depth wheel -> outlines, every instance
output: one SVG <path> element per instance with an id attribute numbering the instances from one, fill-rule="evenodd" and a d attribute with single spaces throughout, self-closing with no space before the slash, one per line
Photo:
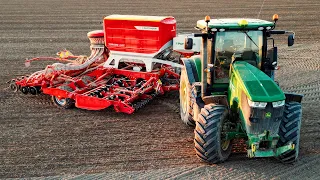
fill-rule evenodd
<path id="1" fill-rule="evenodd" d="M 209 104 L 202 108 L 197 121 L 196 122 L 196 127 L 194 131 L 195 136 L 194 141 L 196 154 L 202 161 L 213 164 L 220 163 L 224 161 L 228 158 L 231 153 L 232 148 L 232 144 L 230 140 L 224 140 L 225 134 L 223 128 L 223 123 L 227 120 L 228 116 L 228 111 L 226 107 L 222 105 Z"/>
<path id="2" fill-rule="evenodd" d="M 302 111 L 301 104 L 297 102 L 289 102 L 285 104 L 285 106 L 284 115 L 280 125 L 279 131 L 279 135 L 280 137 L 278 142 L 277 147 L 280 147 L 286 145 L 290 142 L 294 143 L 295 148 L 282 154 L 278 157 L 277 157 L 281 162 L 286 163 L 292 163 L 296 161 L 298 157 L 299 151 L 300 131 L 301 123 Z"/>
<path id="3" fill-rule="evenodd" d="M 9 87 L 13 92 L 17 92 L 19 89 L 18 85 L 14 82 L 16 81 L 12 81 L 9 86 Z"/>
<path id="4" fill-rule="evenodd" d="M 61 98 L 54 96 L 52 96 L 52 100 L 56 106 L 58 106 L 60 108 L 69 109 L 74 107 L 75 103 L 76 102 L 72 99 L 68 98 Z M 60 86 L 59 89 L 65 90 L 69 92 L 74 91 L 68 86 Z"/>

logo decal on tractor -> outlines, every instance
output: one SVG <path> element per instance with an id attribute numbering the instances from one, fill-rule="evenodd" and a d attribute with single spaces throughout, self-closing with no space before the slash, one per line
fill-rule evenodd
<path id="1" fill-rule="evenodd" d="M 271 118 L 271 114 L 272 116 L 271 112 L 266 112 L 265 117 L 267 118 Z"/>

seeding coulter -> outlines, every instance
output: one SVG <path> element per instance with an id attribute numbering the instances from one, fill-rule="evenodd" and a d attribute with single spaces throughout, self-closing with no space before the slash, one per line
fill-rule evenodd
<path id="1" fill-rule="evenodd" d="M 32 61 L 50 60 L 59 61 L 59 62 L 49 65 L 43 70 L 11 80 L 10 87 L 13 91 L 20 91 L 24 94 L 29 94 L 36 95 L 40 93 L 51 95 L 54 103 L 59 107 L 68 108 L 75 106 L 79 108 L 91 110 L 98 110 L 113 106 L 116 111 L 130 114 L 142 107 L 155 97 L 169 91 L 178 90 L 179 86 L 181 56 L 183 56 L 184 52 L 174 54 L 173 41 L 176 36 L 176 20 L 172 17 L 117 15 L 111 15 L 104 18 L 103 25 L 104 29 L 90 32 L 87 34 L 91 44 L 91 54 L 89 57 L 83 56 L 75 56 L 67 50 L 63 51 L 57 53 L 58 57 L 39 57 L 26 60 L 26 66 L 29 66 Z M 187 51 L 186 55 L 194 54 L 195 52 Z M 176 40 L 184 41 L 185 40 L 176 38 Z"/>

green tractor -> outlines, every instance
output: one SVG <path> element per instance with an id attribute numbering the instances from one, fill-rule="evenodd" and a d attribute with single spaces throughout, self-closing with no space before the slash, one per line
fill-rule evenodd
<path id="1" fill-rule="evenodd" d="M 279 30 L 274 30 L 279 15 L 274 14 L 273 22 L 257 19 L 212 19 L 208 16 L 203 20 L 197 21 L 197 28 L 202 32 L 185 38 L 185 49 L 191 49 L 197 36 L 201 41 L 201 47 L 200 54 L 183 59 L 184 67 L 181 72 L 180 89 L 180 112 L 182 121 L 191 126 L 195 126 L 194 133 L 194 143 L 197 156 L 202 160 L 209 163 L 219 163 L 225 161 L 231 153 L 233 139 L 245 139 L 247 143 L 247 156 L 251 158 L 256 157 L 275 157 L 286 164 L 297 160 L 299 149 L 300 130 L 302 113 L 301 102 L 303 96 L 298 94 L 284 93 L 274 79 L 274 72 L 277 68 L 277 48 L 274 44 L 273 34 L 288 34 L 288 46 L 292 46 L 294 42 L 294 32 Z"/>

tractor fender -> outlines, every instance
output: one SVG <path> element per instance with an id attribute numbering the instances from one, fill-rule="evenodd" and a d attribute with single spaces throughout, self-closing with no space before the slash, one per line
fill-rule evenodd
<path id="1" fill-rule="evenodd" d="M 187 73 L 188 78 L 190 85 L 191 85 L 196 82 L 199 82 L 199 79 L 195 63 L 194 62 L 192 59 L 184 59 L 182 60 L 184 65 L 184 66 Z"/>
<path id="2" fill-rule="evenodd" d="M 201 80 L 202 71 L 201 68 L 202 68 L 201 63 L 201 59 L 200 55 L 194 55 L 196 56 L 192 56 L 192 60 L 190 60 L 194 62 L 194 67 L 196 71 L 196 73 L 198 76 L 199 81 L 198 82 L 202 81 Z"/>
<path id="3" fill-rule="evenodd" d="M 301 103 L 303 96 L 302 94 L 288 93 L 284 93 L 286 98 L 285 100 L 287 104 L 287 102 L 296 102 Z"/>
<path id="4" fill-rule="evenodd" d="M 182 61 L 186 70 L 189 82 L 191 86 L 191 91 L 193 92 L 192 94 L 193 98 L 195 98 L 199 96 L 200 94 L 201 85 L 199 81 L 198 72 L 196 66 L 196 65 L 193 59 L 186 59 Z"/>

